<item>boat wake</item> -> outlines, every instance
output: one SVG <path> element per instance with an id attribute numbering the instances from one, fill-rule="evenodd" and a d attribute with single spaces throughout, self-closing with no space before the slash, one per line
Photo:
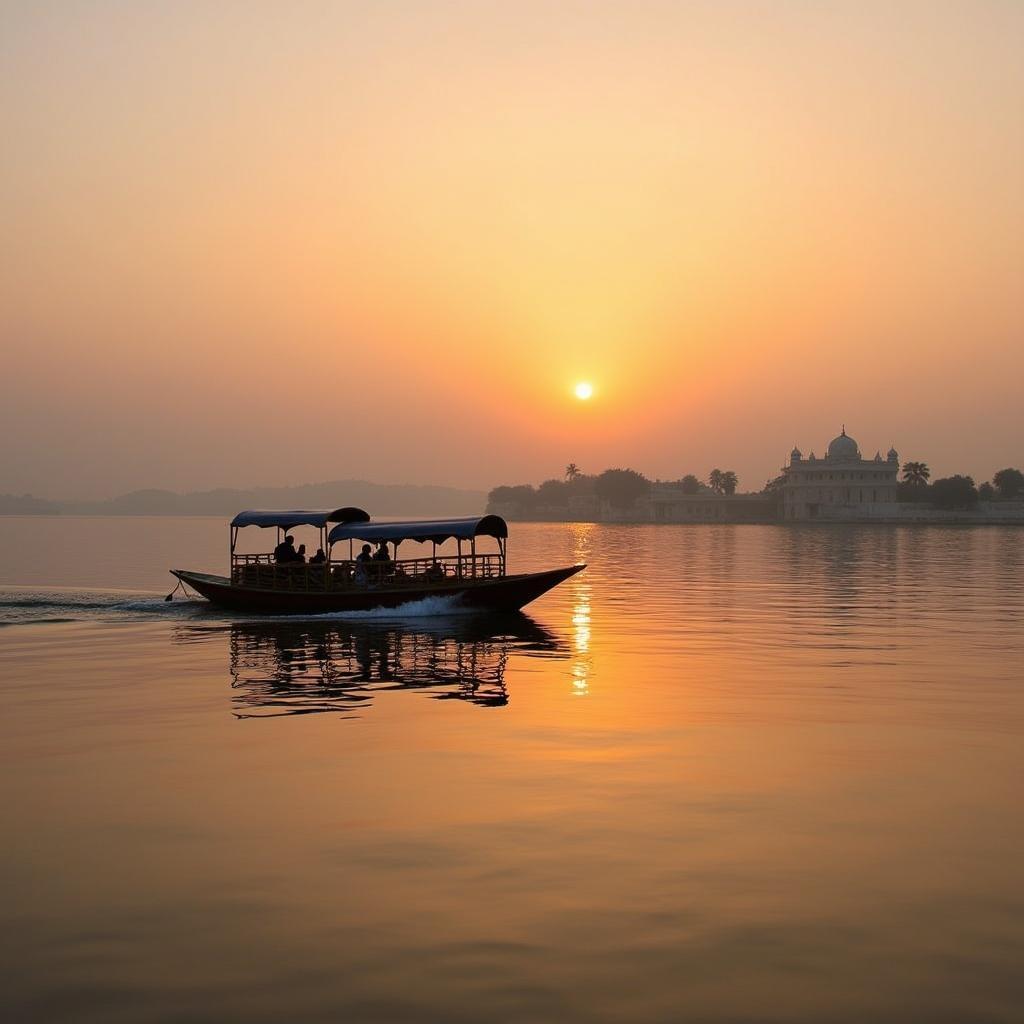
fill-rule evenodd
<path id="1" fill-rule="evenodd" d="M 0 590 L 0 626 L 70 623 L 86 620 L 141 620 L 187 616 L 232 621 L 255 619 L 266 621 L 283 621 L 310 620 L 327 623 L 335 621 L 399 621 L 407 619 L 440 618 L 472 614 L 474 609 L 462 606 L 458 596 L 433 596 L 407 602 L 399 606 L 298 616 L 256 616 L 228 612 L 214 607 L 204 599 L 177 598 L 169 603 L 157 595 L 78 590 L 54 591 Z"/>
<path id="2" fill-rule="evenodd" d="M 48 591 L 11 589 L 0 591 L 0 627 L 18 625 L 35 625 L 69 623 L 92 619 L 129 618 L 144 619 L 156 616 L 176 616 L 206 606 L 207 602 L 198 600 L 168 603 L 155 595 L 115 591 L 60 590 Z"/>
<path id="3" fill-rule="evenodd" d="M 311 616 L 319 621 L 329 620 L 399 620 L 409 618 L 435 617 L 474 613 L 474 609 L 463 606 L 458 595 L 428 597 L 408 602 L 392 608 L 379 607 L 374 609 L 326 613 L 322 615 Z M 475 610 L 478 615 L 480 610 Z"/>

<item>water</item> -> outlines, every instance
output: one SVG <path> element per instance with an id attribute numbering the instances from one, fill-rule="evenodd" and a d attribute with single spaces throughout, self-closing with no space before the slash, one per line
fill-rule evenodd
<path id="1" fill-rule="evenodd" d="M 227 558 L 224 522 L 204 519 L 5 519 L 0 544 L 0 727 L 3 901 L 1 1008 L 7 1020 L 78 1021 L 1019 1021 L 1024 992 L 1024 829 L 1018 807 L 1024 772 L 1024 531 L 1014 529 L 513 525 L 509 551 L 515 570 L 586 560 L 591 566 L 521 615 L 491 619 L 456 614 L 267 622 L 218 614 L 199 602 L 164 602 L 168 565 L 218 570 Z"/>

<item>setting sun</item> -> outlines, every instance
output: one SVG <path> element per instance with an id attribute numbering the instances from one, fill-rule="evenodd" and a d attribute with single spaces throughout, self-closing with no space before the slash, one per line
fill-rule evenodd
<path id="1" fill-rule="evenodd" d="M 575 387 L 574 392 L 576 397 L 581 400 L 586 400 L 592 397 L 593 393 L 593 386 L 588 382 L 580 382 Z"/>

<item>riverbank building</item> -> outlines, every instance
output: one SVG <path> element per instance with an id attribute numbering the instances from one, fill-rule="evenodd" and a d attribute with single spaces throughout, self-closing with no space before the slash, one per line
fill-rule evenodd
<path id="1" fill-rule="evenodd" d="M 783 520 L 790 521 L 822 519 L 861 520 L 882 517 L 897 503 L 898 452 L 892 447 L 884 460 L 879 450 L 873 458 L 864 458 L 856 441 L 845 432 L 845 424 L 840 434 L 830 442 L 824 458 L 817 458 L 813 452 L 806 459 L 797 447 L 792 450 L 788 466 L 783 467 L 782 502 Z"/>

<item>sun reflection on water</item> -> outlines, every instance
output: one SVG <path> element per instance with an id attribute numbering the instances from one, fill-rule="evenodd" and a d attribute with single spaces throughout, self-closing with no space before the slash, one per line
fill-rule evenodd
<path id="1" fill-rule="evenodd" d="M 592 660 L 590 654 L 591 628 L 590 589 L 588 585 L 580 585 L 577 591 L 572 611 L 573 637 L 573 690 L 575 695 L 584 696 L 589 693 L 589 679 Z"/>
<path id="2" fill-rule="evenodd" d="M 577 576 L 574 585 L 574 594 L 572 610 L 573 642 L 572 688 L 575 696 L 588 696 L 592 666 L 591 648 L 591 586 Z M 587 561 L 590 553 L 593 523 L 579 523 L 572 526 L 573 560 L 578 563 Z"/>

